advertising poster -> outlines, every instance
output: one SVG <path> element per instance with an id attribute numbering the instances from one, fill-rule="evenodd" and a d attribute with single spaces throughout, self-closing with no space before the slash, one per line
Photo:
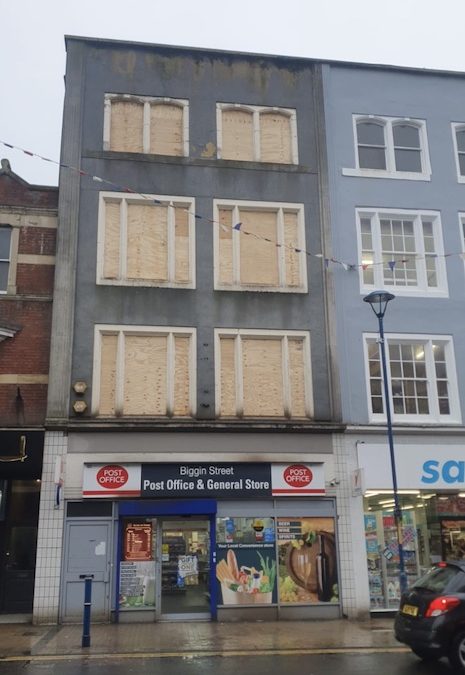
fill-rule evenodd
<path id="1" fill-rule="evenodd" d="M 137 609 L 155 606 L 155 568 L 153 562 L 131 561 L 122 561 L 120 564 L 120 574 L 119 605 L 120 609 Z"/>
<path id="2" fill-rule="evenodd" d="M 337 564 L 334 523 L 334 518 L 297 518 L 277 518 L 277 533 L 279 557 L 278 566 L 279 588 L 279 598 L 281 603 L 292 604 L 306 604 L 324 602 L 338 602 Z"/>
<path id="3" fill-rule="evenodd" d="M 124 529 L 124 561 L 146 561 L 153 560 L 152 543 L 152 523 L 126 523 Z"/>
<path id="4" fill-rule="evenodd" d="M 217 561 L 216 574 L 219 587 L 218 594 L 219 603 L 227 606 L 250 605 L 269 605 L 277 602 L 276 581 L 277 574 L 274 523 L 272 518 L 230 517 L 217 519 Z"/>

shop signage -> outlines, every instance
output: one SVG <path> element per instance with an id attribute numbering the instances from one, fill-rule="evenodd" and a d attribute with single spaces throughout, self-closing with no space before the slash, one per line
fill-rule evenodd
<path id="1" fill-rule="evenodd" d="M 324 471 L 323 464 L 216 463 L 189 463 L 184 464 L 162 463 L 158 464 L 128 464 L 84 465 L 83 497 L 139 496 L 148 498 L 165 497 L 214 497 L 227 498 L 314 495 L 325 494 Z"/>
<path id="2" fill-rule="evenodd" d="M 395 444 L 395 450 L 396 472 L 399 489 L 452 489 L 461 490 L 465 489 L 465 447 L 457 445 L 435 446 Z M 389 452 L 387 445 L 376 444 L 359 444 L 358 449 L 359 466 L 364 468 L 367 488 L 372 489 L 392 489 L 392 477 Z"/>
<path id="3" fill-rule="evenodd" d="M 124 561 L 137 561 L 152 560 L 152 527 L 151 523 L 126 523 L 124 531 Z"/>

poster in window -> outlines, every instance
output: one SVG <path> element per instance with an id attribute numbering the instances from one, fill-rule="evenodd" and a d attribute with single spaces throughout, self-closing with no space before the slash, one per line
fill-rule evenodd
<path id="1" fill-rule="evenodd" d="M 290 517 L 277 519 L 277 533 L 279 557 L 278 564 L 279 598 L 281 604 L 310 604 L 324 602 L 339 602 L 339 596 L 337 574 L 337 561 L 335 539 L 334 519 L 321 517 Z"/>
<path id="2" fill-rule="evenodd" d="M 153 560 L 152 531 L 152 523 L 126 523 L 124 530 L 124 561 L 148 561 Z"/>

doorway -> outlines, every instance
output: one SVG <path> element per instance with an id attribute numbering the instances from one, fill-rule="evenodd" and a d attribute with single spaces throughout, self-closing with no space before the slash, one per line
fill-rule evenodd
<path id="1" fill-rule="evenodd" d="M 148 620 L 170 620 L 211 619 L 211 522 L 207 516 L 184 517 L 164 516 L 157 518 L 124 518 L 122 524 L 122 541 L 119 568 L 119 587 L 118 592 L 120 620 Z"/>

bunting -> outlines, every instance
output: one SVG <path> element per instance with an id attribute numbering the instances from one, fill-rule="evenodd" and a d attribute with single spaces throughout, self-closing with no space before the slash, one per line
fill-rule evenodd
<path id="1" fill-rule="evenodd" d="M 370 262 L 351 263 L 340 260 L 333 257 L 329 258 L 324 257 L 323 253 L 316 253 L 271 239 L 246 230 L 241 222 L 228 226 L 220 222 L 193 212 L 189 208 L 185 208 L 188 213 L 197 220 L 206 222 L 216 225 L 224 231 L 235 231 L 246 236 L 250 236 L 273 245 L 277 248 L 285 248 L 297 254 L 301 254 L 323 260 L 324 267 L 328 270 L 330 263 L 340 266 L 345 271 L 355 271 L 359 269 L 363 271 L 376 266 L 388 266 L 392 273 L 398 263 L 405 264 L 411 261 L 420 259 L 458 256 L 465 261 L 465 252 L 461 251 L 456 253 L 448 252 L 441 255 L 434 253 L 424 255 L 412 254 L 408 257 L 394 258 L 388 261 Z M 139 196 L 146 200 L 158 205 L 165 204 L 162 200 L 157 199 L 129 187 L 85 171 L 81 169 L 41 155 L 1 140 L 0 143 L 7 148 L 19 151 L 28 156 L 37 158 L 43 161 L 51 163 L 61 168 L 72 171 L 82 177 L 90 178 L 94 182 L 107 185 L 118 191 Z M 169 204 L 167 205 L 173 208 L 179 208 Z"/>

